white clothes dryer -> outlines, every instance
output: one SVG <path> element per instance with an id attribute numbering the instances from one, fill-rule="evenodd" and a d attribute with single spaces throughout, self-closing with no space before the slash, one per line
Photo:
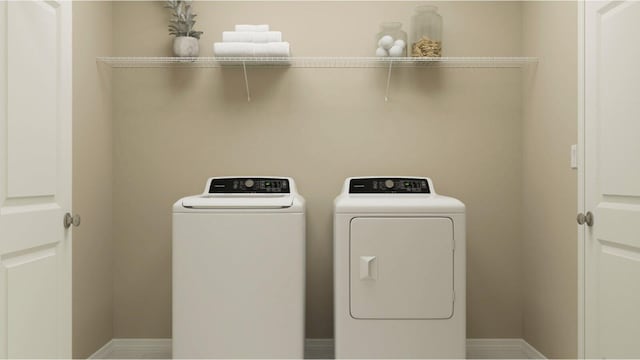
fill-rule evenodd
<path id="1" fill-rule="evenodd" d="M 346 179 L 342 192 L 335 200 L 334 235 L 334 259 L 335 351 L 336 358 L 465 358 L 466 329 L 465 278 L 465 205 L 455 198 L 437 195 L 430 178 L 408 177 L 362 177 Z"/>

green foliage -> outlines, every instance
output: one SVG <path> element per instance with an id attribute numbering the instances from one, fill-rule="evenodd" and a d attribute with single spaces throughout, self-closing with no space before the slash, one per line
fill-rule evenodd
<path id="1" fill-rule="evenodd" d="M 199 31 L 194 31 L 193 28 L 196 22 L 195 18 L 197 15 L 193 13 L 190 0 L 166 0 L 166 4 L 165 7 L 172 10 L 172 17 L 169 21 L 168 29 L 170 34 L 176 36 L 190 36 L 199 39 L 203 32 Z"/>

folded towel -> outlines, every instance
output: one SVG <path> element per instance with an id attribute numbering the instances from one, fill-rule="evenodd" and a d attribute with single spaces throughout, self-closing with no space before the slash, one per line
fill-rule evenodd
<path id="1" fill-rule="evenodd" d="M 240 32 L 264 32 L 269 31 L 269 26 L 268 24 L 258 25 L 247 25 L 242 24 L 238 25 L 235 25 L 235 31 Z"/>
<path id="2" fill-rule="evenodd" d="M 222 42 L 242 42 L 257 43 L 282 42 L 282 33 L 278 31 L 251 32 L 250 32 L 224 31 L 222 35 Z"/>
<path id="3" fill-rule="evenodd" d="M 260 44 L 255 44 L 254 51 L 254 56 L 259 57 L 286 57 L 290 56 L 290 44 L 287 42 L 270 42 L 272 43 Z"/>
<path id="4" fill-rule="evenodd" d="M 214 45 L 214 55 L 220 57 L 249 57 L 254 56 L 254 43 L 236 43 L 226 42 L 221 43 L 217 42 Z"/>
<path id="5" fill-rule="evenodd" d="M 214 43 L 214 55 L 218 57 L 286 57 L 290 56 L 290 44 L 286 42 L 258 43 L 223 42 Z"/>

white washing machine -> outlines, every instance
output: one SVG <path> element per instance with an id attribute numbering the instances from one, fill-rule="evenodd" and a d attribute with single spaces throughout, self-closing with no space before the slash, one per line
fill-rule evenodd
<path id="1" fill-rule="evenodd" d="M 282 177 L 226 177 L 209 179 L 203 194 L 179 199 L 173 207 L 173 358 L 302 358 L 304 350 L 305 248 L 305 201 L 297 192 L 293 179 Z"/>
<path id="2" fill-rule="evenodd" d="M 407 177 L 364 177 L 346 179 L 342 192 L 335 200 L 334 241 L 335 358 L 465 358 L 466 327 L 465 288 L 465 205 L 457 199 L 437 195 L 429 178 Z"/>

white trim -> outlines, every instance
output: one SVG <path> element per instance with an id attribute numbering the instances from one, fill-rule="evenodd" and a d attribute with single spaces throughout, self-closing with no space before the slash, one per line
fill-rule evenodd
<path id="1" fill-rule="evenodd" d="M 305 340 L 305 344 L 304 359 L 332 359 L 335 357 L 334 352 L 334 339 L 330 338 L 310 338 Z"/>
<path id="2" fill-rule="evenodd" d="M 546 357 L 524 340 L 519 338 L 505 338 L 501 339 L 467 339 L 467 358 L 472 359 L 546 359 Z"/>
<path id="3" fill-rule="evenodd" d="M 88 358 L 91 359 L 166 359 L 171 358 L 171 339 L 112 339 Z M 543 355 L 523 339 L 514 338 L 512 339 L 467 339 L 467 358 L 478 359 L 546 359 Z M 332 359 L 334 355 L 334 339 L 305 339 L 305 359 Z"/>
<path id="4" fill-rule="evenodd" d="M 584 115 L 585 103 L 585 16 L 585 4 L 584 0 L 578 2 L 578 12 L 577 16 L 578 30 L 578 77 L 577 91 L 578 107 L 577 111 L 578 117 L 578 150 L 577 154 L 578 160 L 578 182 L 577 186 L 578 192 L 577 214 L 585 211 L 585 169 L 584 165 L 585 161 L 585 119 Z M 578 358 L 585 359 L 585 258 L 585 237 L 584 226 L 577 226 L 577 262 L 578 266 L 577 273 L 578 277 L 577 312 L 577 332 Z"/>
<path id="5" fill-rule="evenodd" d="M 164 339 L 113 339 L 108 342 L 101 348 L 89 357 L 89 359 L 170 359 L 172 354 L 171 347 L 171 339 Z"/>
<path id="6" fill-rule="evenodd" d="M 526 358 L 531 359 L 547 359 L 545 356 L 525 340 L 523 338 L 522 341 L 522 345 L 521 343 L 523 353 L 524 353 Z"/>
<path id="7" fill-rule="evenodd" d="M 110 340 L 94 353 L 90 355 L 88 359 L 106 359 L 110 358 L 110 355 L 112 351 L 113 344 L 113 340 Z"/>

